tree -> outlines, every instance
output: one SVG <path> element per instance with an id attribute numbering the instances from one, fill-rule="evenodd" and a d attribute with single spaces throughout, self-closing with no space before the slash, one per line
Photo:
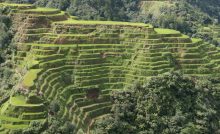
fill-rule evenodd
<path id="1" fill-rule="evenodd" d="M 99 122 L 95 125 L 96 131 L 100 131 L 111 134 L 121 134 L 125 132 L 131 134 L 142 133 L 156 133 L 173 134 L 180 133 L 184 134 L 188 132 L 203 133 L 211 134 L 217 132 L 219 128 L 219 110 L 216 105 L 218 101 L 215 97 L 214 94 L 216 90 L 212 85 L 210 81 L 191 78 L 185 77 L 178 73 L 170 73 L 157 78 L 153 78 L 144 85 L 137 84 L 126 92 L 120 92 L 113 95 L 115 105 L 114 103 L 113 113 L 112 117 L 105 120 Z"/>
<path id="2" fill-rule="evenodd" d="M 52 101 L 49 107 L 49 112 L 50 110 L 51 114 L 56 114 L 60 109 L 59 103 L 56 101 Z"/>

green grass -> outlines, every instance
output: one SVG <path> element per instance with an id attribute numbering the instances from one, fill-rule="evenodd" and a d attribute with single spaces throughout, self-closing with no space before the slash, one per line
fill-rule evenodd
<path id="1" fill-rule="evenodd" d="M 8 3 L 0 3 L 0 7 L 2 4 L 3 6 L 16 7 L 23 7 L 27 6 L 28 7 L 33 5 L 29 4 L 22 4 Z"/>
<path id="2" fill-rule="evenodd" d="M 210 31 L 212 29 L 209 27 L 204 27 L 203 30 L 206 31 Z"/>
<path id="3" fill-rule="evenodd" d="M 34 44 L 27 43 L 22 45 L 26 45 L 34 46 L 47 47 L 52 47 L 50 48 L 55 47 L 66 48 L 70 47 L 74 47 L 74 48 L 78 45 L 78 47 L 81 47 L 86 46 L 84 47 L 89 46 L 93 47 L 97 46 L 101 46 L 99 47 L 104 46 L 115 46 L 113 47 L 120 46 L 124 46 L 121 44 L 91 44 L 93 43 L 89 44 Z"/>
<path id="4" fill-rule="evenodd" d="M 9 105 L 9 102 L 5 102 L 7 103 L 3 103 L 5 104 L 1 107 L 0 112 L 1 115 L 4 114 L 7 109 Z"/>
<path id="5" fill-rule="evenodd" d="M 195 38 L 191 38 L 191 39 L 193 43 L 201 42 L 202 40 L 203 39 Z"/>
<path id="6" fill-rule="evenodd" d="M 36 11 L 37 12 L 33 11 L 34 12 L 36 13 L 32 13 L 34 14 L 28 13 L 30 14 L 32 15 L 30 16 L 41 17 L 48 17 L 49 19 L 53 19 L 57 17 L 61 17 L 66 15 L 66 12 L 62 11 L 61 11 L 58 13 L 50 13 L 50 11 L 42 11 L 44 12 Z M 23 9 L 22 11 L 21 9 L 21 12 L 16 13 L 14 14 L 18 15 L 22 14 Z M 48 14 L 46 13 L 49 12 Z M 27 12 L 29 12 L 28 10 Z"/>
<path id="7" fill-rule="evenodd" d="M 40 106 L 44 105 L 42 104 L 29 104 L 26 102 L 26 98 L 23 96 L 13 96 L 11 97 L 10 98 L 10 104 L 14 105 L 15 106 L 19 106 L 30 107 L 34 107 L 37 106 L 35 107 Z"/>
<path id="8" fill-rule="evenodd" d="M 14 122 L 21 122 L 22 120 L 17 118 L 9 117 L 1 115 L 0 116 L 0 120 Z"/>
<path id="9" fill-rule="evenodd" d="M 30 69 L 32 70 L 28 71 L 24 77 L 23 84 L 25 87 L 30 87 L 34 85 L 34 81 L 37 77 L 37 74 L 42 70 L 40 69 Z"/>
<path id="10" fill-rule="evenodd" d="M 52 12 L 59 11 L 59 9 L 49 8 L 45 8 L 39 7 L 37 8 L 24 10 L 21 11 L 25 11 L 38 12 Z"/>
<path id="11" fill-rule="evenodd" d="M 187 35 L 182 34 L 178 37 L 166 37 L 164 38 L 172 39 L 176 38 L 177 39 L 192 39 Z"/>
<path id="12" fill-rule="evenodd" d="M 42 103 L 38 104 L 30 104 L 26 102 L 26 98 L 23 96 L 14 96 L 10 97 L 10 104 L 16 106 L 20 107 L 18 106 L 26 107 L 38 107 L 39 105 L 39 107 L 43 105 Z"/>
<path id="13" fill-rule="evenodd" d="M 115 25 L 130 26 L 136 26 L 147 27 L 151 27 L 151 25 L 149 24 L 139 23 L 125 22 L 109 21 L 93 21 L 79 20 L 67 19 L 69 20 L 58 22 L 53 22 L 56 24 L 73 24 L 88 25 Z"/>
<path id="14" fill-rule="evenodd" d="M 10 100 L 12 104 L 17 106 L 22 105 L 26 105 L 27 104 L 24 96 L 13 96 L 15 97 L 11 97 Z"/>
<path id="15" fill-rule="evenodd" d="M 159 34 L 180 34 L 180 32 L 175 30 L 170 29 L 166 29 L 156 28 L 154 30 Z"/>
<path id="16" fill-rule="evenodd" d="M 66 15 L 66 12 L 62 11 L 60 13 L 54 14 L 41 15 L 40 16 L 55 17 L 62 16 Z"/>
<path id="17" fill-rule="evenodd" d="M 22 129 L 28 128 L 29 125 L 18 125 L 6 124 L 2 124 L 3 129 L 4 128 L 13 130 Z"/>
<path id="18" fill-rule="evenodd" d="M 45 111 L 41 112 L 32 112 L 32 108 L 36 109 L 37 108 L 42 109 L 43 104 L 31 104 L 27 103 L 26 97 L 21 95 L 17 95 L 15 96 L 11 96 L 9 100 L 5 103 L 1 109 L 0 118 L 0 126 L 5 129 L 15 130 L 19 129 L 23 129 L 27 128 L 30 121 L 44 121 L 45 119 L 46 113 Z M 20 112 L 26 109 L 27 108 L 29 109 L 29 113 L 26 113 Z M 27 118 L 23 119 L 19 116 L 30 116 L 30 118 Z M 43 115 L 44 113 L 45 115 L 45 116 Z"/>

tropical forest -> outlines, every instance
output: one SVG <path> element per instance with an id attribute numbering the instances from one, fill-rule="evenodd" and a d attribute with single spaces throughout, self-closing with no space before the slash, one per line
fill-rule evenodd
<path id="1" fill-rule="evenodd" d="M 0 134 L 220 134 L 220 0 L 0 0 Z"/>

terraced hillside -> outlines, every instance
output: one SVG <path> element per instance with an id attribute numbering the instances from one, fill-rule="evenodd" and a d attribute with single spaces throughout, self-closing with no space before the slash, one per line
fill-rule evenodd
<path id="1" fill-rule="evenodd" d="M 214 25 L 210 26 L 201 28 L 199 33 L 205 35 L 211 35 L 212 38 L 220 44 L 220 26 L 216 25 Z"/>
<path id="2" fill-rule="evenodd" d="M 45 120 L 47 116 L 47 109 L 45 105 L 42 100 L 35 96 L 31 95 L 28 97 L 27 98 L 22 95 L 18 95 L 14 96 L 11 96 L 8 101 L 7 101 L 3 104 L 2 105 L 0 111 L 0 132 L 1 134 L 5 134 L 10 132 L 10 130 L 23 129 L 28 128 L 29 123 L 32 121 L 39 121 L 41 122 Z"/>
<path id="3" fill-rule="evenodd" d="M 217 42 L 218 40 L 219 45 L 220 43 L 220 26 L 214 26 L 213 29 L 213 37 Z"/>
<path id="4" fill-rule="evenodd" d="M 19 92 L 23 92 L 27 94 L 34 93 L 41 95 L 49 101 L 58 100 L 62 104 L 60 114 L 63 119 L 71 120 L 78 130 L 80 129 L 86 133 L 92 128 L 94 120 L 101 118 L 110 113 L 111 105 L 110 92 L 117 90 L 125 90 L 136 81 L 143 82 L 148 79 L 173 70 L 181 70 L 184 74 L 197 77 L 204 76 L 218 76 L 220 72 L 220 56 L 219 49 L 198 39 L 191 39 L 187 36 L 175 30 L 155 28 L 148 24 L 123 22 L 99 21 L 91 21 L 77 20 L 76 18 L 56 9 L 41 8 L 37 8 L 31 5 L 19 5 L 2 3 L 1 6 L 8 6 L 13 9 L 10 15 L 13 21 L 14 30 L 17 31 L 13 40 L 17 46 L 17 51 L 14 57 L 17 72 L 22 76 L 19 83 L 15 87 Z M 1 105 L 0 122 L 1 126 L 0 133 L 4 133 L 14 129 L 26 128 L 28 123 L 32 120 L 41 120 L 46 119 L 46 113 L 47 109 L 43 108 L 46 104 L 41 101 L 37 101 L 38 103 L 29 102 L 28 100 L 35 100 L 35 97 L 21 95 L 17 96 L 11 96 L 10 99 Z M 17 109 L 21 109 L 18 115 L 11 114 Z"/>

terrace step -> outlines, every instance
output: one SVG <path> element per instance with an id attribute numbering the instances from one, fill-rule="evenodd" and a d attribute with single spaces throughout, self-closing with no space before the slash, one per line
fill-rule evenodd
<path id="1" fill-rule="evenodd" d="M 39 89 L 46 99 L 50 101 L 57 100 L 61 102 L 62 106 L 60 113 L 63 119 L 69 119 L 76 125 L 77 129 L 82 128 L 84 132 L 88 133 L 95 119 L 100 118 L 110 113 L 111 105 L 111 100 L 110 95 L 112 90 L 121 90 L 131 86 L 136 80 L 143 84 L 150 79 L 174 69 L 180 70 L 187 76 L 209 76 L 212 74 L 220 74 L 219 67 L 220 62 L 218 53 L 220 50 L 215 47 L 198 39 L 191 39 L 177 31 L 166 29 L 158 29 L 146 24 L 120 22 L 100 21 L 89 21 L 77 20 L 62 11 L 54 9 L 36 8 L 29 7 L 31 9 L 18 10 L 12 14 L 19 32 L 14 36 L 18 43 L 19 41 L 17 54 L 15 58 L 19 68 L 27 65 L 29 72 L 29 68 L 34 69 L 34 68 L 42 70 L 32 78 L 24 80 L 31 80 L 34 85 L 31 89 Z M 46 113 L 45 109 L 38 111 L 42 107 L 26 104 L 13 104 L 17 109 L 24 109 L 24 111 L 19 117 L 32 120 L 37 119 L 43 119 Z M 93 99 L 88 92 L 92 89 L 98 89 L 100 90 Z M 6 102 L 1 109 L 1 113 L 5 113 L 11 102 Z M 23 119 L 21 122 L 7 122 L 4 124 L 22 125 L 26 123 Z M 25 14 L 24 18 L 20 18 L 24 12 Z M 12 113 L 13 117 L 19 116 Z M 33 64 L 37 66 L 30 67 Z"/>
<path id="2" fill-rule="evenodd" d="M 76 126 L 78 128 L 83 128 L 83 129 L 85 132 L 88 131 L 89 128 L 88 128 L 90 125 L 92 121 L 92 119 L 96 118 L 100 116 L 104 116 L 102 115 L 107 114 L 110 112 L 111 108 L 111 106 L 106 106 L 108 107 L 101 107 L 103 108 L 96 109 L 92 111 L 87 112 L 84 117 L 82 121 L 78 122 Z"/>
<path id="3" fill-rule="evenodd" d="M 9 134 L 10 130 L 6 129 L 2 130 L 4 131 L 0 131 L 0 134 Z"/>
<path id="4" fill-rule="evenodd" d="M 17 125 L 28 125 L 30 122 L 30 120 L 20 120 L 19 118 L 7 117 L 3 115 L 1 115 L 1 119 L 2 125 L 6 124 Z"/>
<path id="5" fill-rule="evenodd" d="M 47 91 L 48 92 L 50 91 L 46 89 L 50 86 L 53 86 L 53 83 L 52 85 L 49 83 L 56 82 L 56 80 L 63 78 L 59 76 L 61 76 L 61 74 L 71 72 L 69 71 L 73 71 L 71 69 L 69 70 L 63 70 L 59 72 L 54 72 L 47 75 L 43 80 L 43 82 L 40 88 L 41 91 L 43 92 Z M 46 93 L 47 95 L 50 93 Z"/>
<path id="6" fill-rule="evenodd" d="M 12 130 L 16 130 L 28 128 L 29 125 L 18 125 L 6 124 L 2 124 L 2 128 L 3 127 L 6 129 Z"/>
<path id="7" fill-rule="evenodd" d="M 48 50 L 36 49 L 32 49 L 33 54 L 40 55 L 51 55 L 55 53 L 57 53 L 53 50 Z"/>
<path id="8" fill-rule="evenodd" d="M 50 28 L 39 28 L 35 29 L 26 29 L 24 30 L 26 34 L 34 34 L 47 33 L 50 31 Z"/>
<path id="9" fill-rule="evenodd" d="M 48 113 L 44 112 L 40 112 L 38 113 L 22 113 L 21 117 L 19 117 L 23 120 L 36 120 L 45 119 L 46 118 L 46 114 Z"/>
<path id="10" fill-rule="evenodd" d="M 20 10 L 19 13 L 28 14 L 39 14 L 37 15 L 41 14 L 45 15 L 56 14 L 60 13 L 61 11 L 57 9 L 42 8 L 36 8 L 34 9 Z"/>

